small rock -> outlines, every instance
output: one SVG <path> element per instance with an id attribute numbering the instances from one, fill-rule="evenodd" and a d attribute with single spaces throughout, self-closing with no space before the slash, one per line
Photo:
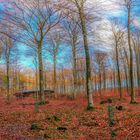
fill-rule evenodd
<path id="1" fill-rule="evenodd" d="M 108 104 L 109 103 L 112 103 L 112 99 L 107 99 Z"/>
<path id="2" fill-rule="evenodd" d="M 106 104 L 107 102 L 108 101 L 104 100 L 99 103 L 101 104 Z"/>
<path id="3" fill-rule="evenodd" d="M 57 131 L 58 130 L 66 131 L 68 129 L 65 127 L 57 127 Z"/>
<path id="4" fill-rule="evenodd" d="M 124 110 L 123 109 L 123 106 L 116 106 L 116 109 L 120 111 Z"/>

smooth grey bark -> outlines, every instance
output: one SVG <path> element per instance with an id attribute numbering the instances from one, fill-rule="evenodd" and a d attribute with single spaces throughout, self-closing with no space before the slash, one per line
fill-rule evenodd
<path id="1" fill-rule="evenodd" d="M 101 97 L 102 91 L 102 76 L 101 69 L 99 69 L 99 91 Z"/>
<path id="2" fill-rule="evenodd" d="M 128 12 L 127 10 L 128 14 L 127 12 L 128 16 L 127 19 L 128 17 L 127 21 L 128 19 L 127 23 L 128 21 L 127 25 L 128 39 L 128 43 L 130 56 L 130 60 L 128 61 L 130 61 L 129 66 L 129 76 L 130 80 L 129 78 L 130 82 L 130 89 L 131 99 L 130 103 L 135 103 L 135 99 L 134 88 L 134 78 L 132 77 L 134 77 L 133 73 L 134 75 L 133 70 L 133 53 L 131 43 L 131 33 L 130 29 L 131 25 L 130 26 L 131 18 L 130 20 L 131 16 L 131 3 L 129 2 L 127 6 L 127 8 Z"/>
<path id="3" fill-rule="evenodd" d="M 77 89 L 76 91 L 77 87 L 77 76 L 76 63 L 76 43 L 77 39 L 75 38 L 77 38 L 75 34 L 72 39 L 72 51 L 73 65 L 73 83 L 74 87 L 73 94 L 73 99 L 77 98 L 76 97 L 76 95 Z"/>
<path id="4" fill-rule="evenodd" d="M 138 46 L 139 43 L 138 41 L 138 44 L 134 42 L 136 41 L 133 40 L 134 49 L 136 62 L 136 72 L 137 76 L 135 77 L 137 77 L 138 89 L 139 95 L 140 93 L 140 67 L 139 63 L 140 65 L 140 61 L 139 54 L 140 56 L 139 52 L 140 54 L 139 49 L 139 45 Z"/>
<path id="5" fill-rule="evenodd" d="M 114 69 L 113 74 L 113 78 L 114 90 L 116 87 L 116 71 Z"/>
<path id="6" fill-rule="evenodd" d="M 56 74 L 56 51 L 54 49 L 53 60 L 53 73 L 54 81 L 53 79 L 54 83 L 54 90 L 56 94 L 56 81 L 57 83 Z"/>
<path id="7" fill-rule="evenodd" d="M 6 78 L 7 92 L 7 102 L 10 103 L 10 82 L 9 78 L 10 70 L 9 72 L 10 68 L 10 52 L 11 50 L 9 46 L 7 44 L 6 47 L 6 54 L 5 52 L 6 58 Z"/>
<path id="8" fill-rule="evenodd" d="M 55 93 L 55 97 L 57 97 L 57 92 L 56 94 L 57 90 L 56 92 L 57 88 L 56 90 L 57 84 L 57 72 L 56 68 L 57 62 L 57 57 L 60 46 L 60 40 L 61 42 L 60 35 L 61 34 L 56 34 L 52 35 L 50 39 L 51 41 L 52 47 L 51 45 L 49 49 L 48 52 L 49 50 L 51 57 L 52 55 L 53 61 L 53 88 Z"/>
<path id="9" fill-rule="evenodd" d="M 104 65 L 103 72 L 103 77 L 104 85 L 104 89 L 106 89 L 106 70 Z"/>
<path id="10" fill-rule="evenodd" d="M 126 84 L 128 96 L 130 92 L 129 89 L 130 89 L 129 86 L 129 60 L 127 52 L 125 48 L 123 48 L 124 56 L 125 56 L 125 60 L 123 60 L 124 65 L 123 63 L 124 67 L 125 73 Z"/>
<path id="11" fill-rule="evenodd" d="M 40 40 L 38 43 L 38 60 L 39 64 L 38 62 L 39 68 L 39 101 L 41 102 L 45 102 L 44 89 L 44 85 L 43 72 L 43 67 L 42 54 L 42 43 Z"/>
<path id="12" fill-rule="evenodd" d="M 79 1 L 77 0 L 75 0 L 77 8 L 78 8 L 79 15 L 81 23 L 82 32 L 84 44 L 85 55 L 86 59 L 86 88 L 88 103 L 87 108 L 88 110 L 93 109 L 93 96 L 90 90 L 90 86 L 91 74 L 90 62 L 90 58 L 88 44 L 87 32 L 86 23 L 85 15 L 84 10 L 84 1 L 77 2 Z"/>
<path id="13" fill-rule="evenodd" d="M 116 59 L 117 73 L 118 81 L 119 91 L 120 101 L 122 98 L 122 90 L 121 77 L 120 70 L 119 57 L 118 47 L 118 43 L 116 39 L 115 51 L 116 53 Z"/>

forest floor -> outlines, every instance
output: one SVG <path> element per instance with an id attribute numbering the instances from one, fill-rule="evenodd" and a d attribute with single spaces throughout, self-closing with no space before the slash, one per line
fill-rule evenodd
<path id="1" fill-rule="evenodd" d="M 71 100 L 66 97 L 59 99 L 47 99 L 49 100 L 48 104 L 39 107 L 39 112 L 35 114 L 34 107 L 34 97 L 29 97 L 22 99 L 18 99 L 13 98 L 11 104 L 7 105 L 3 97 L 0 97 L 0 140 L 42 140 L 46 139 L 55 140 L 110 140 L 111 138 L 115 140 L 140 140 L 140 104 L 129 104 L 130 100 L 130 96 L 126 96 L 119 102 L 118 98 L 104 93 L 105 96 L 101 97 L 94 94 L 94 103 L 95 107 L 93 111 L 86 111 L 86 107 L 87 103 L 85 96 L 78 96 L 76 100 Z M 109 125 L 108 112 L 108 106 L 113 106 L 114 117 L 115 123 L 111 126 Z M 100 102 L 110 98 L 112 99 L 113 103 L 108 103 L 100 104 Z M 116 107 L 122 105 L 123 109 L 118 110 Z M 137 102 L 140 102 L 140 97 L 136 97 Z"/>

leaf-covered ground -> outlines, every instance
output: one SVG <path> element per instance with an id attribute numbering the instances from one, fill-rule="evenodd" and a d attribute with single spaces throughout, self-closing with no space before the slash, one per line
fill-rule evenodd
<path id="1" fill-rule="evenodd" d="M 3 97 L 0 97 L 0 140 L 41 140 L 45 139 L 56 140 L 95 140 L 110 140 L 112 135 L 112 139 L 119 140 L 140 140 L 140 104 L 136 104 L 132 105 L 129 104 L 129 97 L 126 97 L 121 101 L 114 97 L 112 97 L 113 102 L 109 105 L 113 106 L 115 123 L 113 126 L 109 126 L 108 115 L 108 103 L 104 104 L 100 104 L 100 97 L 94 97 L 95 107 L 93 111 L 85 111 L 86 105 L 86 99 L 82 96 L 77 98 L 75 101 L 70 100 L 65 97 L 56 100 L 54 99 L 49 99 L 49 103 L 44 106 L 40 106 L 39 113 L 35 113 L 34 108 L 34 99 L 31 97 L 20 100 L 13 98 L 11 104 L 7 105 Z M 123 106 L 123 110 L 117 110 L 116 108 L 117 104 Z M 111 97 L 102 97 L 102 100 L 104 100 Z M 138 97 L 136 101 L 140 101 L 140 97 Z"/>

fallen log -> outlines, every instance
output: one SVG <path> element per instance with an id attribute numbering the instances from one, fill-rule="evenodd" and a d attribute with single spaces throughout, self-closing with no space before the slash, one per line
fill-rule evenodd
<path id="1" fill-rule="evenodd" d="M 31 95 L 35 95 L 40 92 L 37 90 L 21 90 L 23 91 L 19 91 L 14 94 L 14 96 L 16 96 L 18 98 L 25 97 L 29 97 Z M 45 90 L 44 91 L 45 96 L 46 95 L 49 95 L 55 92 L 52 90 L 47 89 Z"/>

